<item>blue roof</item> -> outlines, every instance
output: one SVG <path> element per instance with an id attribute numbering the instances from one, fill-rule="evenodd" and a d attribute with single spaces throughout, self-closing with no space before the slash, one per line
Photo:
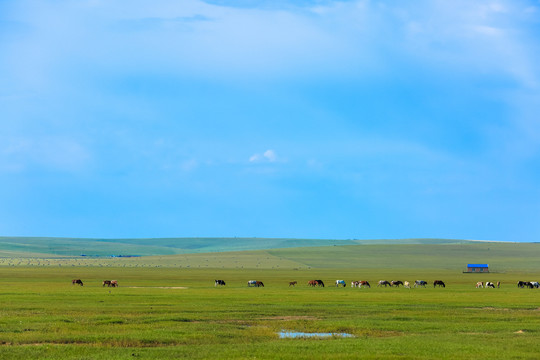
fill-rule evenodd
<path id="1" fill-rule="evenodd" d="M 484 268 L 488 268 L 488 264 L 468 264 L 467 267 L 473 267 Z"/>

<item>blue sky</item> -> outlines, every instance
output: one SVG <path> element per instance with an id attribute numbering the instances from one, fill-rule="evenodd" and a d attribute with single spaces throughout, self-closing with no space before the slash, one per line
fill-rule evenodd
<path id="1" fill-rule="evenodd" d="M 50 1 L 0 0 L 0 236 L 141 237 L 277 237 L 359 239 L 431 237 L 536 242 L 540 239 L 540 1 L 328 1 L 247 0 L 177 1 Z"/>

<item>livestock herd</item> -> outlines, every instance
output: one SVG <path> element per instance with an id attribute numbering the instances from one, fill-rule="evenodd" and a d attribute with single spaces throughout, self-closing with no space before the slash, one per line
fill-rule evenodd
<path id="1" fill-rule="evenodd" d="M 107 284 L 107 287 L 118 287 L 118 281 L 116 280 L 104 280 L 102 283 L 102 287 L 105 287 Z M 77 285 L 75 284 L 82 286 L 84 285 L 81 279 L 73 279 L 72 281 L 72 285 Z"/>
<path id="2" fill-rule="evenodd" d="M 390 281 L 384 280 L 380 280 L 377 285 L 377 287 L 398 287 L 411 288 L 411 283 L 408 281 L 399 281 L 394 280 Z M 518 281 L 517 287 L 522 288 L 536 289 L 540 288 L 540 283 L 536 281 Z M 488 281 L 484 282 L 476 282 L 476 288 L 500 288 L 501 282 L 499 281 L 495 283 L 493 282 Z M 371 288 L 370 282 L 363 280 L 365 281 L 351 281 L 351 288 Z M 325 287 L 325 283 L 320 279 L 308 281 L 307 285 L 310 287 Z M 118 280 L 104 280 L 102 283 L 102 287 L 118 287 Z M 254 280 L 249 280 L 247 283 L 248 287 L 264 287 L 264 283 L 262 281 Z M 413 285 L 414 288 L 427 286 L 429 282 L 422 280 L 416 280 Z M 435 280 L 433 283 L 433 287 L 446 287 L 445 283 L 441 280 Z M 346 287 L 346 282 L 343 280 L 336 280 L 334 284 L 337 287 Z M 81 279 L 72 279 L 72 285 L 84 285 Z M 226 282 L 223 280 L 215 280 L 215 286 L 225 286 Z M 294 287 L 299 283 L 296 281 L 289 282 L 289 287 Z"/>
<path id="3" fill-rule="evenodd" d="M 397 287 L 402 286 L 406 288 L 411 288 L 410 282 L 406 281 L 392 281 L 380 280 L 377 285 L 377 287 L 386 287 L 388 286 L 393 287 Z M 370 282 L 366 281 L 351 281 L 351 288 L 355 287 L 360 288 L 364 287 L 371 288 Z M 310 287 L 326 287 L 323 281 L 319 279 L 308 281 L 307 285 Z M 249 280 L 247 283 L 248 287 L 264 287 L 264 284 L 260 281 L 253 280 Z M 423 280 L 415 280 L 413 287 L 426 287 L 427 282 Z M 346 287 L 346 283 L 345 280 L 335 280 L 335 287 Z M 441 280 L 436 280 L 433 282 L 433 286 L 446 287 L 445 283 Z M 215 286 L 225 286 L 225 281 L 223 280 L 215 280 Z M 294 287 L 299 283 L 296 281 L 289 282 L 289 287 Z"/>

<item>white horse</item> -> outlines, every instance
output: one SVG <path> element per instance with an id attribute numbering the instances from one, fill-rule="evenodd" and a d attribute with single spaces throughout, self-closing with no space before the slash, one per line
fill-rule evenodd
<path id="1" fill-rule="evenodd" d="M 484 287 L 484 283 L 482 282 L 477 282 L 476 284 L 476 288 L 482 288 Z"/>
<path id="2" fill-rule="evenodd" d="M 335 283 L 336 287 L 341 286 L 346 287 L 346 284 L 344 280 L 335 280 L 337 281 Z"/>
<path id="3" fill-rule="evenodd" d="M 410 289 L 410 283 L 407 281 L 404 282 L 404 287 Z"/>

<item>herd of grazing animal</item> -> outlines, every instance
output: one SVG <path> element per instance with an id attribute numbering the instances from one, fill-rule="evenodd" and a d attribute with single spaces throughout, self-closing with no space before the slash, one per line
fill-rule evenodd
<path id="1" fill-rule="evenodd" d="M 104 288 L 107 284 L 108 287 L 118 287 L 118 281 L 116 280 L 105 280 L 101 283 Z M 72 285 L 78 285 L 83 286 L 83 283 L 81 279 L 73 279 L 72 281 Z"/>
<path id="2" fill-rule="evenodd" d="M 530 282 L 524 281 L 518 281 L 517 286 L 520 288 L 527 288 L 531 289 L 536 288 L 536 289 L 540 288 L 540 283 L 535 281 Z"/>
<path id="3" fill-rule="evenodd" d="M 377 283 L 377 287 L 397 287 L 402 286 L 405 288 L 411 288 L 409 281 L 404 281 L 406 282 L 391 280 L 393 281 L 381 280 Z M 517 287 L 522 288 L 536 289 L 540 288 L 540 283 L 536 281 L 529 282 L 527 281 L 518 281 Z M 476 288 L 500 288 L 501 283 L 499 281 L 495 283 L 488 281 L 486 282 L 476 282 Z M 351 281 L 351 288 L 360 288 L 364 287 L 371 288 L 369 281 Z M 104 280 L 102 283 L 102 287 L 118 287 L 118 280 Z M 325 287 L 323 280 L 310 280 L 307 285 L 310 287 Z M 264 287 L 263 281 L 252 280 L 247 281 L 248 287 Z M 423 280 L 415 280 L 413 287 L 423 287 L 425 288 L 428 283 Z M 435 280 L 433 283 L 433 287 L 446 287 L 445 283 L 441 280 Z M 346 287 L 346 282 L 343 280 L 335 280 L 335 287 Z M 83 283 L 81 279 L 72 279 L 72 285 L 78 285 L 83 286 Z M 224 280 L 215 280 L 215 286 L 225 286 L 226 284 Z M 296 281 L 289 282 L 289 287 L 294 287 L 299 283 Z"/>
<path id="4" fill-rule="evenodd" d="M 411 288 L 410 282 L 406 281 L 390 281 L 382 280 L 378 282 L 377 287 L 388 286 L 393 287 L 397 287 L 402 286 L 405 288 Z M 360 288 L 364 287 L 371 288 L 370 282 L 366 281 L 351 281 L 351 288 Z M 325 287 L 323 280 L 309 280 L 307 284 L 310 287 Z M 249 280 L 248 283 L 248 287 L 255 287 L 264 286 L 261 282 L 253 280 Z M 416 280 L 413 287 L 426 287 L 427 282 L 423 280 Z M 335 287 L 346 287 L 346 283 L 345 280 L 335 280 Z M 435 280 L 433 284 L 434 286 L 445 287 L 445 283 L 441 280 Z M 296 281 L 289 282 L 289 287 L 294 287 L 299 283 Z M 262 285 L 257 286 L 256 283 L 260 283 Z M 223 281 L 223 286 L 224 284 L 223 279 L 218 281 Z"/>

